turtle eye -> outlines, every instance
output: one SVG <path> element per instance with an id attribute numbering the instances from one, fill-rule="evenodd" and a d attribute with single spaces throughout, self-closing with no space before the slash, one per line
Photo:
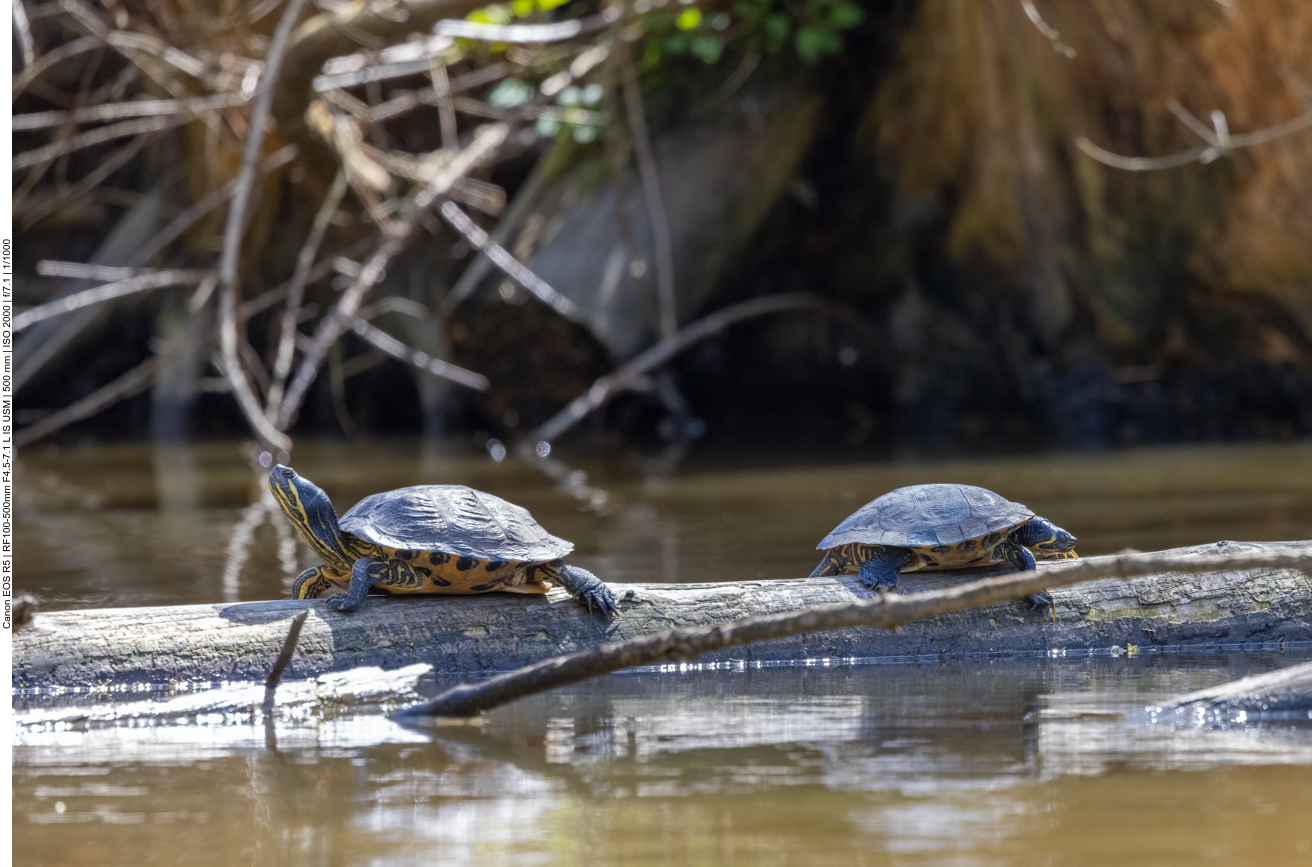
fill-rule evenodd
<path id="1" fill-rule="evenodd" d="M 281 474 L 284 478 L 289 479 L 295 476 L 294 470 L 288 467 L 283 467 Z"/>

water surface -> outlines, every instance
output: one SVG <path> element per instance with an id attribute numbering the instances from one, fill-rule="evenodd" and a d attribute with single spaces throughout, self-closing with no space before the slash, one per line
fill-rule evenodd
<path id="1" fill-rule="evenodd" d="M 1312 865 L 1312 727 L 1291 721 L 1224 727 L 1154 725 L 1143 709 L 1180 693 L 1312 658 L 1302 647 L 1053 659 L 968 659 L 942 664 L 887 664 L 621 674 L 518 702 L 490 713 L 480 727 L 401 728 L 374 709 L 260 725 L 249 720 L 203 719 L 165 725 L 65 725 L 14 730 L 14 861 L 26 865 L 789 865 Z M 816 565 L 815 544 L 834 524 L 871 498 L 900 485 L 933 480 L 978 483 L 1022 502 L 1078 535 L 1085 554 L 1213 542 L 1312 538 L 1312 449 L 1305 447 L 1200 448 L 950 462 L 732 468 L 707 462 L 658 476 L 627 467 L 580 465 L 607 500 L 565 492 L 538 467 L 469 454 L 425 455 L 417 443 L 299 446 L 294 465 L 329 491 L 340 511 L 371 492 L 416 483 L 465 483 L 525 505 L 551 531 L 577 543 L 573 560 L 612 581 L 691 581 L 800 577 Z M 256 600 L 283 596 L 295 572 L 314 563 L 307 549 L 259 511 L 259 483 L 235 445 L 168 451 L 138 448 L 31 449 L 20 456 L 16 551 L 17 585 L 41 596 L 46 609 Z"/>

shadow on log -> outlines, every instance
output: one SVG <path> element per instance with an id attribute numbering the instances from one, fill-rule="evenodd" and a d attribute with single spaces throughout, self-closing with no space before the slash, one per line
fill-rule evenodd
<path id="1" fill-rule="evenodd" d="M 870 595 L 853 575 L 829 578 L 674 585 L 650 584 L 615 585 L 625 618 L 607 623 L 591 617 L 559 589 L 543 597 L 504 595 L 394 599 L 372 598 L 355 614 L 331 612 L 322 601 L 281 601 L 41 613 L 12 642 L 14 687 L 84 686 L 99 683 L 264 680 L 296 614 L 310 610 L 286 676 L 295 680 L 363 666 L 390 668 L 429 662 L 440 681 L 468 681 L 606 643 L 641 637 L 677 627 L 709 626 L 727 621 L 849 602 Z M 1312 639 L 1312 580 L 1296 569 L 1271 567 L 1235 571 L 1218 561 L 1216 568 L 1196 574 L 1166 572 L 1129 579 L 1101 579 L 1054 590 L 1055 618 L 1023 601 L 1006 601 L 909 624 L 898 633 L 862 626 L 790 636 L 704 655 L 706 662 L 878 657 L 934 658 L 956 654 L 1032 652 L 1075 653 L 1129 643 L 1141 646 L 1194 645 Z M 1312 542 L 1221 543 L 1163 552 L 1153 557 L 1207 558 L 1215 555 L 1312 554 Z M 939 590 L 1002 571 L 993 569 L 906 577 L 903 591 Z M 1040 563 L 1040 570 L 1061 569 L 1061 563 Z M 1108 557 L 1066 563 L 1096 563 Z"/>

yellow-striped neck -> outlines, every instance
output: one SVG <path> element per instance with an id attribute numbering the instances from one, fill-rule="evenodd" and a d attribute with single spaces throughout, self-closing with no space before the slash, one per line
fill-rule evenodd
<path id="1" fill-rule="evenodd" d="M 270 472 L 269 487 L 276 501 L 301 538 L 322 558 L 326 566 L 338 573 L 349 573 L 356 560 L 374 553 L 372 547 L 342 533 L 335 510 L 326 494 L 311 482 L 299 476 L 289 468 L 278 465 Z"/>

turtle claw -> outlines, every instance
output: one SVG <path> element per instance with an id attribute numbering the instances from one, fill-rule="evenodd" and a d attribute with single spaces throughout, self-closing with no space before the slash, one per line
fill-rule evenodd
<path id="1" fill-rule="evenodd" d="M 1041 591 L 1029 595 L 1025 598 L 1035 607 L 1047 607 L 1051 608 L 1054 604 L 1053 600 L 1050 594 L 1045 591 Z"/>
<path id="2" fill-rule="evenodd" d="M 338 593 L 330 596 L 325 600 L 328 606 L 332 609 L 341 612 L 350 612 L 357 609 L 359 604 L 352 606 L 347 593 Z"/>
<path id="3" fill-rule="evenodd" d="M 609 619 L 618 617 L 622 618 L 618 606 L 618 600 L 608 586 L 588 570 L 573 566 L 564 566 L 561 570 L 560 583 L 575 599 L 588 608 L 589 614 L 600 614 Z"/>
<path id="4" fill-rule="evenodd" d="M 611 590 L 599 581 L 600 587 L 592 588 L 582 593 L 577 598 L 586 605 L 590 615 L 598 612 L 609 619 L 622 618 L 618 608 L 618 602 Z"/>

